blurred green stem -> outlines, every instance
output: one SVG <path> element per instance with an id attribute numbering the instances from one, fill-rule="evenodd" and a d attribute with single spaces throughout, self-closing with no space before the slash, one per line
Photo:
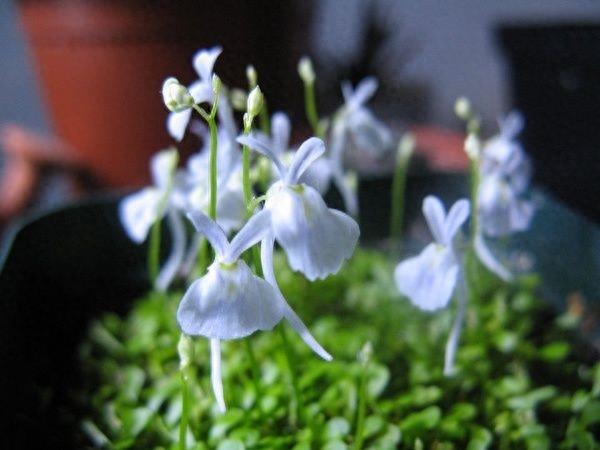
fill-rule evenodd
<path id="1" fill-rule="evenodd" d="M 180 371 L 182 390 L 181 388 L 182 400 L 182 413 L 180 422 L 179 427 L 179 450 L 187 450 L 187 431 L 189 419 L 189 409 L 190 405 L 189 398 L 189 367 Z"/>
<path id="2" fill-rule="evenodd" d="M 358 395 L 357 417 L 356 422 L 355 440 L 353 450 L 361 450 L 364 439 L 364 424 L 366 412 L 367 381 L 368 367 L 368 361 L 366 361 L 362 369 L 360 377 Z"/>
<path id="3" fill-rule="evenodd" d="M 291 405 L 290 408 L 289 420 L 292 427 L 297 427 L 301 417 L 301 396 L 298 381 L 292 364 L 293 358 L 292 350 L 283 324 L 279 324 L 278 328 L 282 343 L 282 345 L 285 361 L 289 374 L 292 387 Z"/>
<path id="4" fill-rule="evenodd" d="M 323 138 L 318 116 L 316 104 L 316 99 L 315 95 L 314 82 L 304 82 L 304 92 L 305 112 L 314 134 L 319 138 Z"/>
<path id="5" fill-rule="evenodd" d="M 405 195 L 407 174 L 408 168 L 414 148 L 414 138 L 407 134 L 399 143 L 392 185 L 391 200 L 390 235 L 391 240 L 398 239 L 399 242 L 402 237 L 402 230 L 405 202 Z"/>

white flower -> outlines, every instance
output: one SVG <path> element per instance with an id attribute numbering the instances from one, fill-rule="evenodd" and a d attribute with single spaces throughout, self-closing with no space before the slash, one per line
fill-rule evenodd
<path id="1" fill-rule="evenodd" d="M 266 195 L 265 209 L 271 211 L 271 223 L 274 236 L 285 251 L 292 269 L 301 272 L 309 279 L 323 278 L 338 271 L 343 261 L 351 256 L 357 243 L 360 232 L 357 224 L 351 217 L 340 211 L 328 208 L 320 195 L 314 188 L 299 182 L 302 175 L 311 164 L 325 152 L 324 142 L 317 138 L 311 138 L 305 141 L 295 153 L 291 164 L 286 168 L 276 154 L 261 141 L 252 136 L 240 136 L 237 141 L 255 150 L 270 158 L 275 165 L 280 179 L 270 187 Z"/>
<path id="2" fill-rule="evenodd" d="M 254 215 L 229 243 L 223 231 L 217 224 L 202 213 L 193 213 L 188 216 L 198 231 L 206 237 L 215 251 L 215 260 L 209 267 L 207 273 L 190 286 L 182 299 L 177 312 L 177 320 L 183 332 L 190 335 L 200 335 L 211 339 L 212 383 L 220 409 L 225 410 L 220 371 L 220 340 L 236 339 L 247 336 L 258 330 L 270 330 L 284 317 L 290 316 L 289 307 L 278 290 L 266 281 L 254 275 L 244 261 L 239 258 L 243 252 L 254 245 L 269 233 L 270 211 L 264 210 Z"/>
<path id="3" fill-rule="evenodd" d="M 481 179 L 478 194 L 478 210 L 482 228 L 485 234 L 492 237 L 497 237 L 506 236 L 515 232 L 523 231 L 528 228 L 534 213 L 533 203 L 531 201 L 521 198 L 518 191 L 503 177 L 499 174 L 490 174 Z"/>
<path id="4" fill-rule="evenodd" d="M 424 310 L 432 311 L 446 306 L 450 300 L 456 285 L 460 269 L 460 260 L 453 246 L 454 238 L 468 217 L 470 209 L 468 200 L 462 199 L 454 204 L 447 215 L 441 202 L 437 197 L 427 196 L 423 203 L 423 212 L 435 242 L 430 244 L 417 256 L 401 262 L 395 269 L 395 278 L 396 284 L 401 293 L 408 297 L 413 304 Z"/>
<path id="5" fill-rule="evenodd" d="M 165 291 L 175 276 L 184 257 L 185 247 L 185 231 L 179 214 L 175 206 L 173 192 L 174 176 L 178 159 L 178 155 L 176 150 L 171 149 L 160 152 L 151 159 L 151 172 L 154 185 L 124 198 L 119 205 L 119 213 L 120 219 L 129 237 L 137 243 L 142 243 L 147 237 L 150 227 L 157 221 L 167 215 L 172 241 L 172 246 L 170 254 L 160 271 L 155 282 L 156 290 Z"/>
<path id="6" fill-rule="evenodd" d="M 168 199 L 171 191 L 170 180 L 173 175 L 178 159 L 177 151 L 172 149 L 159 152 L 151 159 L 151 171 L 153 186 L 145 188 L 138 192 L 124 198 L 119 207 L 120 218 L 127 233 L 133 241 L 140 243 L 144 241 L 152 224 L 164 216 L 168 207 Z M 163 208 L 159 207 L 164 203 Z"/>
<path id="7" fill-rule="evenodd" d="M 213 97 L 213 69 L 217 58 L 222 51 L 221 47 L 215 47 L 210 49 L 198 51 L 193 58 L 193 65 L 200 78 L 190 85 L 187 89 L 192 98 L 194 103 L 198 104 L 212 101 Z M 186 108 L 176 109 L 167 117 L 167 129 L 170 135 L 178 141 L 182 140 L 186 129 L 192 115 L 191 104 Z"/>
<path id="8" fill-rule="evenodd" d="M 501 133 L 486 143 L 482 151 L 480 166 L 480 182 L 478 194 L 478 212 L 483 233 L 492 237 L 504 236 L 527 229 L 533 216 L 534 208 L 532 202 L 523 198 L 523 194 L 529 183 L 531 172 L 530 164 L 520 144 L 515 140 L 517 135 L 523 127 L 523 117 L 514 111 L 501 122 Z"/>
<path id="9" fill-rule="evenodd" d="M 346 210 L 350 215 L 356 217 L 358 213 L 358 202 L 355 189 L 351 186 L 344 174 L 341 159 L 341 148 L 340 151 L 333 150 L 330 155 L 326 154 L 316 159 L 299 178 L 299 183 L 303 183 L 314 188 L 323 195 L 328 191 L 332 180 L 342 197 Z M 271 118 L 271 138 L 258 132 L 256 138 L 264 140 L 263 144 L 268 147 L 284 162 L 291 161 L 293 157 L 293 153 L 290 149 L 291 124 L 288 116 L 281 112 L 276 112 Z M 343 140 L 334 140 L 334 145 L 343 144 Z M 277 168 L 273 165 L 272 172 L 277 172 Z M 333 154 L 337 154 L 336 158 L 331 158 Z"/>
<path id="10" fill-rule="evenodd" d="M 383 123 L 379 121 L 365 105 L 367 101 L 371 99 L 377 89 L 378 85 L 377 80 L 372 77 L 363 79 L 354 90 L 349 82 L 342 83 L 342 92 L 345 103 L 336 120 L 342 123 L 344 128 L 359 150 L 365 150 L 378 158 L 393 148 L 393 143 L 391 134 L 389 130 Z"/>

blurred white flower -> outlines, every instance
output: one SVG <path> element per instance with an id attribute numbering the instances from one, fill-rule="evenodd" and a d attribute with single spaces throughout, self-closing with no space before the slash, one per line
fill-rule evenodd
<path id="1" fill-rule="evenodd" d="M 175 275 L 184 256 L 185 248 L 185 232 L 174 201 L 174 177 L 178 160 L 177 150 L 170 149 L 159 152 L 151 159 L 151 170 L 153 185 L 126 197 L 119 203 L 119 213 L 120 219 L 129 237 L 137 243 L 141 243 L 145 240 L 152 225 L 157 221 L 162 220 L 166 214 L 172 238 L 172 245 L 171 252 L 166 262 L 161 269 L 155 282 L 155 287 L 162 291 L 166 290 Z"/>
<path id="2" fill-rule="evenodd" d="M 427 246 L 418 256 L 410 258 L 400 263 L 395 270 L 395 282 L 400 292 L 407 297 L 416 306 L 424 310 L 431 311 L 445 307 L 450 300 L 456 285 L 460 270 L 460 257 L 454 249 L 453 241 L 462 226 L 469 216 L 470 208 L 469 201 L 464 199 L 458 200 L 451 208 L 447 216 L 441 202 L 437 197 L 427 196 L 423 203 L 423 213 L 435 241 Z"/>
<path id="3" fill-rule="evenodd" d="M 293 270 L 300 271 L 309 279 L 323 278 L 338 271 L 343 261 L 351 256 L 357 243 L 360 232 L 357 223 L 348 215 L 340 211 L 328 208 L 317 190 L 299 181 L 307 169 L 326 150 L 323 141 L 317 138 L 311 138 L 305 141 L 294 154 L 291 164 L 286 168 L 277 155 L 263 141 L 249 135 L 237 137 L 239 142 L 267 156 L 275 165 L 280 179 L 270 187 L 266 195 L 265 209 L 271 211 L 271 224 L 274 236 L 286 253 L 289 263 Z"/>
<path id="4" fill-rule="evenodd" d="M 518 112 L 512 112 L 500 123 L 501 129 L 499 134 L 488 141 L 483 147 L 480 164 L 480 182 L 478 196 L 478 212 L 483 233 L 492 237 L 506 236 L 515 232 L 527 230 L 534 213 L 534 204 L 523 196 L 528 186 L 531 175 L 530 163 L 516 137 L 523 127 L 523 118 Z"/>
<path id="5" fill-rule="evenodd" d="M 367 77 L 359 82 L 355 89 L 347 82 L 342 83 L 342 92 L 345 102 L 335 121 L 343 125 L 345 133 L 339 138 L 345 138 L 346 132 L 358 149 L 366 151 L 376 157 L 380 157 L 393 149 L 394 145 L 391 133 L 387 126 L 377 119 L 373 114 L 365 105 L 367 101 L 371 99 L 377 89 L 378 85 L 377 80 L 373 77 Z"/>

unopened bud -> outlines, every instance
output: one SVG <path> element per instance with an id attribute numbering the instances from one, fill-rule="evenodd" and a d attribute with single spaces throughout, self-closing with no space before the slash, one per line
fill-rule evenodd
<path id="1" fill-rule="evenodd" d="M 194 105 L 194 99 L 186 87 L 181 84 L 175 77 L 169 77 L 164 82 L 162 88 L 163 101 L 169 110 L 175 112 L 179 112 L 187 109 Z"/>
<path id="2" fill-rule="evenodd" d="M 257 80 L 258 76 L 257 75 L 256 69 L 252 65 L 248 65 L 246 69 L 246 73 L 247 79 L 249 84 L 252 88 L 256 86 L 258 81 Z"/>
<path id="3" fill-rule="evenodd" d="M 222 83 L 220 79 L 217 74 L 213 74 L 212 79 L 212 89 L 214 94 L 217 95 L 218 95 L 221 89 Z"/>
<path id="4" fill-rule="evenodd" d="M 298 66 L 298 72 L 300 77 L 305 84 L 313 84 L 315 80 L 315 74 L 312 63 L 309 57 L 305 56 L 300 59 Z"/>
<path id="5" fill-rule="evenodd" d="M 263 95 L 261 90 L 259 86 L 256 86 L 249 94 L 247 100 L 247 114 L 253 118 L 259 114 L 263 104 Z"/>
<path id="6" fill-rule="evenodd" d="M 184 370 L 188 368 L 192 363 L 194 356 L 194 346 L 193 339 L 189 336 L 185 334 L 181 334 L 177 347 L 180 363 L 180 370 Z"/>
<path id="7" fill-rule="evenodd" d="M 247 94 L 244 90 L 236 88 L 232 88 L 230 94 L 230 100 L 233 108 L 239 111 L 245 111 L 247 106 L 247 101 L 248 97 Z"/>
<path id="8" fill-rule="evenodd" d="M 481 151 L 481 143 L 477 135 L 473 134 L 469 134 L 465 140 L 464 149 L 467 154 L 472 161 L 478 159 Z"/>
<path id="9" fill-rule="evenodd" d="M 468 120 L 472 114 L 471 105 L 469 100 L 465 97 L 459 97 L 455 103 L 454 109 L 455 113 L 460 119 L 464 120 Z"/>
<path id="10" fill-rule="evenodd" d="M 403 135 L 400 141 L 398 147 L 397 160 L 399 163 L 404 165 L 411 157 L 414 151 L 416 145 L 416 141 L 414 135 L 408 132 Z"/>

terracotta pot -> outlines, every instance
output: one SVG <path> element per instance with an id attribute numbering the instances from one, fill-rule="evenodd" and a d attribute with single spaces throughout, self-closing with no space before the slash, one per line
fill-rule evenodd
<path id="1" fill-rule="evenodd" d="M 148 182 L 148 156 L 171 142 L 163 126 L 167 115 L 160 93 L 161 82 L 169 75 L 177 76 L 185 83 L 195 78 L 189 59 L 197 48 L 221 44 L 227 50 L 217 64 L 219 73 L 226 82 L 244 83 L 244 64 L 254 60 L 257 66 L 268 59 L 261 57 L 260 40 L 265 38 L 264 22 L 269 21 L 278 27 L 269 35 L 280 43 L 275 54 L 269 49 L 271 59 L 282 66 L 279 70 L 289 70 L 280 60 L 290 60 L 280 37 L 286 34 L 286 25 L 282 18 L 287 11 L 280 5 L 267 9 L 248 2 L 220 1 L 218 9 L 199 1 L 134 1 L 31 0 L 20 2 L 19 7 L 23 26 L 29 39 L 56 134 L 76 150 L 104 184 L 115 186 L 132 186 Z M 281 91 L 280 83 L 272 82 L 273 86 Z"/>

